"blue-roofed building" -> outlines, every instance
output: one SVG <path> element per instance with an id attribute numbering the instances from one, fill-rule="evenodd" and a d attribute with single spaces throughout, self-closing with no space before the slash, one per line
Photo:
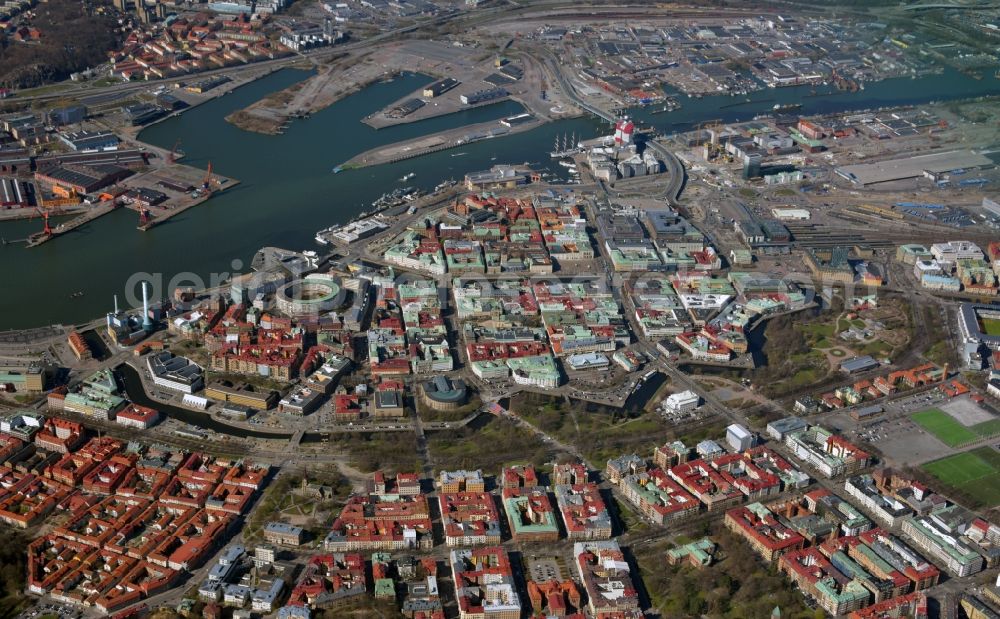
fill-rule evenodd
<path id="1" fill-rule="evenodd" d="M 843 361 L 840 366 L 841 371 L 850 374 L 858 373 L 874 369 L 879 367 L 879 363 L 869 355 L 855 357 Z"/>

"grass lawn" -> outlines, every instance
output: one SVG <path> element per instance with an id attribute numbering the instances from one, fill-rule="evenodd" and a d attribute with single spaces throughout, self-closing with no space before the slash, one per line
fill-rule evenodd
<path id="1" fill-rule="evenodd" d="M 834 335 L 836 330 L 833 325 L 820 323 L 816 324 L 804 325 L 799 327 L 802 332 L 813 336 L 817 338 L 830 337 Z"/>
<path id="2" fill-rule="evenodd" d="M 888 344 L 880 340 L 877 340 L 863 347 L 860 353 L 874 356 L 885 355 L 891 351 L 892 347 Z"/>
<path id="3" fill-rule="evenodd" d="M 946 445 L 953 447 L 976 440 L 979 436 L 976 432 L 960 423 L 952 417 L 939 409 L 933 408 L 911 415 L 910 419 L 932 434 Z"/>
<path id="4" fill-rule="evenodd" d="M 829 340 L 824 337 L 816 341 L 813 348 L 820 349 L 827 349 L 832 347 L 833 343 Z"/>
<path id="5" fill-rule="evenodd" d="M 834 349 L 829 351 L 829 354 L 835 357 L 845 357 L 847 353 L 844 350 L 840 349 Z"/>
<path id="6" fill-rule="evenodd" d="M 1000 454 L 989 447 L 983 447 L 971 451 L 951 456 L 925 464 L 922 468 L 945 483 L 969 494 L 978 499 L 988 506 L 1000 505 Z"/>
<path id="7" fill-rule="evenodd" d="M 981 330 L 988 335 L 995 336 L 1000 336 L 1000 320 L 994 319 L 981 319 Z"/>
<path id="8" fill-rule="evenodd" d="M 971 428 L 976 434 L 982 437 L 991 437 L 1000 434 L 1000 418 L 973 425 Z"/>
<path id="9" fill-rule="evenodd" d="M 949 341 L 942 341 L 936 343 L 924 353 L 925 358 L 938 365 L 941 365 L 949 359 L 951 354 L 951 346 Z"/>

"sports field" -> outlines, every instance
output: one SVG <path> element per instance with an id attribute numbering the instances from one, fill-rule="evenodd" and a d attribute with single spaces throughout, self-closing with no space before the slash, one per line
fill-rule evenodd
<path id="1" fill-rule="evenodd" d="M 912 414 L 910 419 L 947 445 L 953 447 L 976 440 L 979 436 L 969 428 L 963 425 L 942 410 L 935 408 Z"/>
<path id="2" fill-rule="evenodd" d="M 1000 453 L 989 447 L 982 447 L 971 451 L 951 456 L 925 464 L 923 469 L 946 484 L 963 491 L 979 500 L 986 506 L 991 507 L 1000 504 Z"/>
<path id="3" fill-rule="evenodd" d="M 970 426 L 963 425 L 952 416 L 936 407 L 910 415 L 910 419 L 944 443 L 951 447 L 964 445 L 982 438 L 993 436 L 1000 433 L 1000 419 L 995 419 Z"/>
<path id="4" fill-rule="evenodd" d="M 980 327 L 983 332 L 984 333 L 991 336 L 1000 336 L 1000 320 L 988 318 L 980 318 Z"/>

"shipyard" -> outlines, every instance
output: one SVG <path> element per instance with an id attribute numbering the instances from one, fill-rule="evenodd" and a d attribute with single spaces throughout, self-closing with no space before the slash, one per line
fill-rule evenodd
<path id="1" fill-rule="evenodd" d="M 1000 85 L 996 7 L 972 3 L 639 4 L 441 0 L 221 0 L 203 3 L 51 0 L 0 4 L 0 247 L 9 295 L 0 295 L 0 531 L 5 611 L 11 618 L 412 619 L 585 619 L 696 618 L 989 619 L 1000 615 Z"/>

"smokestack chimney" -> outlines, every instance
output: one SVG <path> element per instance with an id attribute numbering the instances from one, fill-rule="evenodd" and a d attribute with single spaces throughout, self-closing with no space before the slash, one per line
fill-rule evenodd
<path id="1" fill-rule="evenodd" d="M 119 308 L 118 304 L 117 295 L 114 295 L 114 312 L 116 316 L 119 312 Z"/>
<path id="2" fill-rule="evenodd" d="M 148 283 L 144 281 L 142 284 L 143 302 L 143 329 L 147 331 L 152 330 L 153 325 L 149 315 L 148 288 Z"/>

